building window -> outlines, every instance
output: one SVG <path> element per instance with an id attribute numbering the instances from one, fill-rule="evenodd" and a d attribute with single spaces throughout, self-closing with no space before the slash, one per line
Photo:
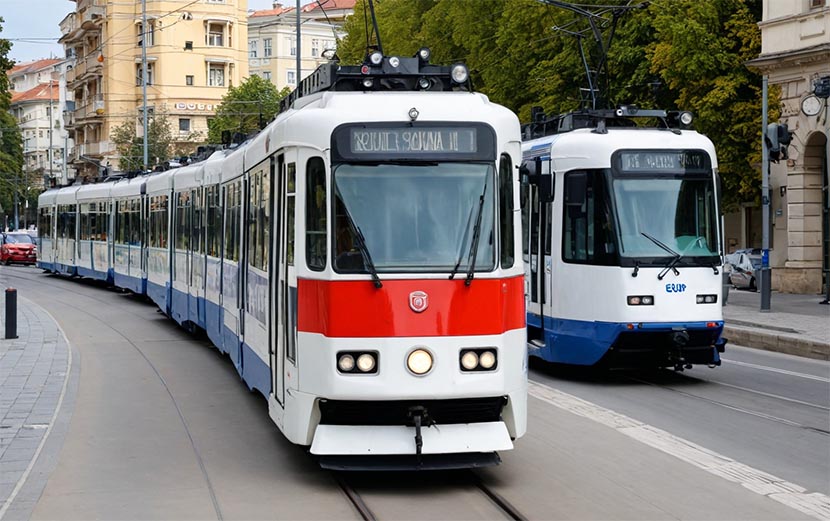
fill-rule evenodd
<path id="1" fill-rule="evenodd" d="M 249 40 L 249 58 L 257 58 L 257 41 L 255 40 Z"/>
<path id="2" fill-rule="evenodd" d="M 826 0 L 811 0 L 810 3 L 810 7 L 813 8 L 824 7 L 826 2 Z"/>
<path id="3" fill-rule="evenodd" d="M 266 81 L 271 81 L 271 71 L 263 71 L 262 76 Z"/>
<path id="4" fill-rule="evenodd" d="M 208 86 L 217 87 L 223 87 L 225 84 L 225 66 L 221 64 L 208 64 Z"/>
<path id="5" fill-rule="evenodd" d="M 189 132 L 191 127 L 191 120 L 188 118 L 179 118 L 179 131 L 182 132 Z"/>
<path id="6" fill-rule="evenodd" d="M 154 67 L 153 63 L 148 63 L 147 72 L 147 85 L 151 85 L 155 82 L 153 80 L 154 72 Z M 141 64 L 136 64 L 136 85 L 141 87 L 142 83 L 142 68 Z"/>
<path id="7" fill-rule="evenodd" d="M 318 57 L 319 55 L 319 50 L 320 40 L 318 39 L 312 39 L 311 52 L 311 56 L 314 57 Z"/>
<path id="8" fill-rule="evenodd" d="M 142 22 L 137 24 L 137 46 L 141 48 L 143 39 L 146 35 L 146 46 L 149 47 L 154 45 L 154 25 L 152 22 L 148 22 L 148 27 L 145 35 Z"/>
<path id="9" fill-rule="evenodd" d="M 295 71 L 291 70 L 290 69 L 287 73 L 286 79 L 286 83 L 290 85 L 295 85 L 296 83 L 296 75 Z"/>
<path id="10" fill-rule="evenodd" d="M 208 32 L 206 36 L 206 42 L 208 46 L 223 46 L 224 25 L 216 23 L 209 23 L 208 26 Z"/>
<path id="11" fill-rule="evenodd" d="M 263 56 L 267 58 L 272 56 L 272 42 L 271 38 L 265 38 L 263 41 Z"/>
<path id="12" fill-rule="evenodd" d="M 289 47 L 291 56 L 296 56 L 297 52 L 296 38 L 287 38 L 287 46 Z"/>
<path id="13" fill-rule="evenodd" d="M 192 75 L 186 75 L 186 85 L 189 86 L 193 86 L 194 84 L 194 76 Z"/>

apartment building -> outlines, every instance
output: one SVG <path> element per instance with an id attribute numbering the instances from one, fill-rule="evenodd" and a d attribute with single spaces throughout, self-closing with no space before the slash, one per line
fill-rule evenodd
<path id="1" fill-rule="evenodd" d="M 117 169 L 118 157 L 110 138 L 113 129 L 127 121 L 135 122 L 137 135 L 143 135 L 141 111 L 142 105 L 142 44 L 146 43 L 148 85 L 147 90 L 148 113 L 165 115 L 172 128 L 175 148 L 186 149 L 206 139 L 208 122 L 229 86 L 239 84 L 248 74 L 247 55 L 247 0 L 146 0 L 147 28 L 142 25 L 142 2 L 115 2 L 104 0 L 75 0 L 77 8 L 60 23 L 63 44 L 68 58 L 74 60 L 74 66 L 67 74 L 66 81 L 75 98 L 75 110 L 67 117 L 67 127 L 76 144 L 70 157 L 81 177 L 97 176 L 103 166 Z"/>
<path id="2" fill-rule="evenodd" d="M 57 184 L 64 184 L 67 179 L 64 157 L 64 152 L 68 137 L 62 121 L 66 98 L 61 92 L 62 82 L 58 79 L 66 64 L 64 59 L 40 59 L 32 62 L 17 64 L 7 72 L 12 92 L 10 111 L 17 121 L 22 133 L 24 161 L 23 169 L 28 186 L 41 188 Z"/>
<path id="3" fill-rule="evenodd" d="M 248 55 L 250 74 L 260 76 L 274 83 L 279 90 L 288 87 L 293 89 L 298 84 L 297 71 L 297 48 L 296 27 L 297 15 L 294 7 L 287 7 L 275 2 L 272 9 L 250 12 L 248 19 Z M 322 63 L 327 61 L 323 56 L 324 51 L 336 49 L 337 39 L 345 35 L 339 30 L 345 19 L 353 13 L 355 0 L 319 0 L 303 6 L 300 13 L 301 27 L 300 51 L 301 55 L 301 76 L 300 80 L 312 72 Z"/>
<path id="4" fill-rule="evenodd" d="M 781 87 L 781 122 L 786 123 L 793 135 L 789 150 L 789 158 L 771 166 L 770 173 L 772 223 L 770 260 L 773 288 L 783 292 L 820 293 L 830 282 L 830 201 L 828 197 L 828 157 L 830 153 L 830 117 L 827 98 L 817 98 L 813 93 L 817 81 L 830 82 L 830 0 L 763 0 L 763 20 L 759 23 L 762 39 L 762 51 L 759 57 L 747 63 L 768 77 L 769 83 Z M 740 214 L 731 216 L 734 226 L 727 225 L 727 240 L 730 230 L 749 247 L 760 247 L 760 209 L 747 207 Z"/>

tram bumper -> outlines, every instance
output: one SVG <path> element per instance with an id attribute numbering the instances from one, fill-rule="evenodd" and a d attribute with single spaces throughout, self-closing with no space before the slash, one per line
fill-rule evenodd
<path id="1" fill-rule="evenodd" d="M 416 427 L 397 425 L 317 425 L 310 451 L 314 455 L 364 456 L 389 455 L 417 455 L 416 440 Z M 435 425 L 421 428 L 422 444 L 421 454 L 491 453 L 496 451 L 513 449 L 513 445 L 506 424 L 500 421 L 482 423 Z"/>

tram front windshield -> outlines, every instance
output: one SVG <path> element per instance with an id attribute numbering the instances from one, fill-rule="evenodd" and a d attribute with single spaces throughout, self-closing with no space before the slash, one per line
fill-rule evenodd
<path id="1" fill-rule="evenodd" d="M 651 259 L 664 258 L 673 255 L 665 247 L 682 257 L 680 264 L 707 263 L 717 261 L 719 253 L 718 224 L 713 181 L 711 177 L 697 176 L 693 177 L 656 176 L 645 178 L 613 178 L 613 193 L 620 243 L 620 253 L 623 258 L 638 259 L 647 262 Z"/>
<path id="2" fill-rule="evenodd" d="M 458 264 L 457 272 L 464 273 L 474 261 L 476 271 L 491 271 L 495 264 L 494 209 L 495 178 L 493 164 L 446 162 L 442 163 L 384 164 L 342 164 L 334 168 L 333 177 L 335 190 L 334 227 L 334 268 L 341 272 L 366 272 L 367 267 L 356 234 L 358 228 L 363 236 L 365 245 L 377 272 L 452 272 Z M 471 255 L 477 221 L 480 222 L 477 255 Z"/>

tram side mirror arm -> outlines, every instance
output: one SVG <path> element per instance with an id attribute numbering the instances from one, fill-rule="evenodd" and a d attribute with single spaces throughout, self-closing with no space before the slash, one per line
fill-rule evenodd
<path id="1" fill-rule="evenodd" d="M 527 161 L 523 163 L 519 169 L 520 173 L 520 182 L 523 184 L 536 186 L 539 192 L 539 198 L 541 202 L 548 203 L 554 201 L 554 189 L 555 187 L 552 172 L 548 168 L 548 172 L 544 172 L 542 166 L 542 159 L 538 157 L 531 161 Z"/>

